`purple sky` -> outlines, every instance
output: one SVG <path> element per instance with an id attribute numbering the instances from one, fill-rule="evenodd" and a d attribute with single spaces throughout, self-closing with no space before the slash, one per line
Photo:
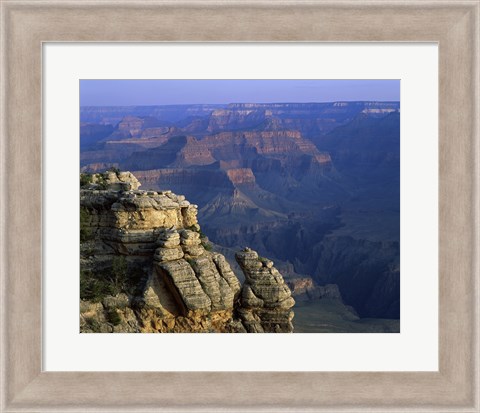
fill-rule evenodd
<path id="1" fill-rule="evenodd" d="M 259 103 L 284 102 L 321 102 L 344 101 L 400 101 L 400 80 L 80 80 L 80 106 L 112 106 L 216 103 L 220 104 L 240 102 Z"/>

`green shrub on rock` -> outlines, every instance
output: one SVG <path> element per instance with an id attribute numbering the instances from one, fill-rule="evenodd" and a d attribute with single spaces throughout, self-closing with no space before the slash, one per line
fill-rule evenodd
<path id="1" fill-rule="evenodd" d="M 99 302 L 106 296 L 111 295 L 115 295 L 115 290 L 112 284 L 109 280 L 101 276 L 104 274 L 95 273 L 91 271 L 81 270 L 80 273 L 80 297 L 82 300 L 86 300 L 94 302 Z"/>
<path id="2" fill-rule="evenodd" d="M 80 242 L 85 242 L 93 239 L 94 237 L 93 232 L 89 226 L 88 224 L 89 220 L 89 213 L 87 209 L 82 207 L 80 209 Z"/>
<path id="3" fill-rule="evenodd" d="M 92 183 L 92 174 L 85 173 L 81 173 L 83 174 L 80 174 L 80 186 L 81 188 L 86 186 Z"/>
<path id="4" fill-rule="evenodd" d="M 116 309 L 110 309 L 106 311 L 106 317 L 107 321 L 115 326 L 119 325 L 121 322 L 121 318 Z"/>
<path id="5" fill-rule="evenodd" d="M 121 172 L 119 168 L 113 166 L 109 168 L 107 172 L 111 172 L 115 173 L 117 177 L 119 176 L 120 172 Z"/>
<path id="6" fill-rule="evenodd" d="M 202 241 L 201 244 L 204 248 L 204 249 L 208 251 L 212 251 L 212 244 L 208 243 L 210 242 Z"/>

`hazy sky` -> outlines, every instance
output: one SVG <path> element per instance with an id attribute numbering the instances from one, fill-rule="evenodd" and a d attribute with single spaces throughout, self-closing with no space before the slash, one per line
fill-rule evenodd
<path id="1" fill-rule="evenodd" d="M 400 80 L 80 80 L 80 106 L 111 106 L 184 104 L 207 103 L 216 103 L 220 104 L 240 102 L 259 103 L 284 102 L 320 102 L 374 100 L 383 101 L 400 101 Z"/>

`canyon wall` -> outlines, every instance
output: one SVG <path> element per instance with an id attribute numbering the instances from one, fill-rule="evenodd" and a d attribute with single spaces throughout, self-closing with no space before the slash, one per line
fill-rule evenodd
<path id="1" fill-rule="evenodd" d="M 111 166 L 132 170 L 146 189 L 159 193 L 170 191 L 184 194 L 197 208 L 203 230 L 213 243 L 224 248 L 232 266 L 237 266 L 234 253 L 247 245 L 273 260 L 282 268 L 290 268 L 286 278 L 304 276 L 323 286 L 337 284 L 346 303 L 353 306 L 361 317 L 400 317 L 399 292 L 400 127 L 400 102 L 333 102 L 329 103 L 235 103 L 228 105 L 192 105 L 139 107 L 81 108 L 81 163 L 83 172 L 99 172 Z M 308 289 L 299 299 L 324 295 L 319 289 Z"/>

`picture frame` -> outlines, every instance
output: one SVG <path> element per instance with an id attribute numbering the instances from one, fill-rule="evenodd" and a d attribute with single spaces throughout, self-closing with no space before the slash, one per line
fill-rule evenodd
<path id="1" fill-rule="evenodd" d="M 69 411 L 392 411 L 479 412 L 479 190 L 479 24 L 480 2 L 447 0 L 379 1 L 209 1 L 63 1 L 25 1 L 3 0 L 1 6 L 1 111 L 0 116 L 1 156 L 1 344 L 1 412 Z M 211 41 L 264 42 L 438 42 L 439 50 L 439 361 L 439 372 L 80 372 L 42 372 L 42 42 L 207 42 Z"/>

